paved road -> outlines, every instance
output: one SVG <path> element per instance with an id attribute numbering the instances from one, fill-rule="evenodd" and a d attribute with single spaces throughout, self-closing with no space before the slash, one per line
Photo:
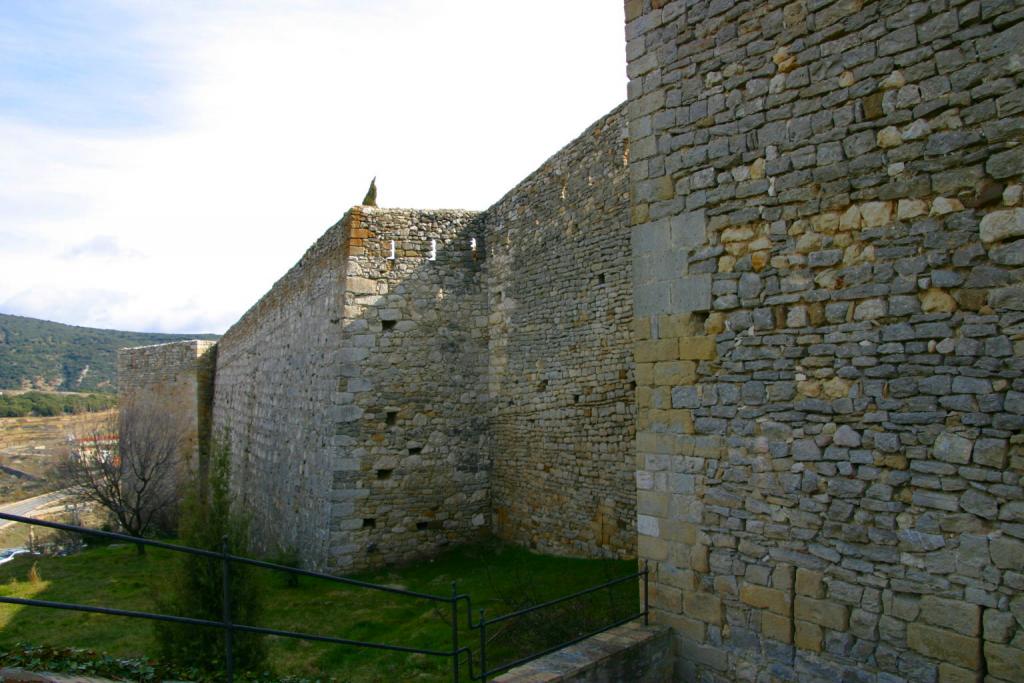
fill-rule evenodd
<path id="1" fill-rule="evenodd" d="M 39 509 L 45 508 L 59 502 L 68 496 L 67 491 L 63 490 L 44 494 L 12 503 L 0 505 L 0 512 L 22 516 L 32 516 L 35 511 Z M 4 521 L 0 520 L 0 529 L 4 528 L 16 522 Z"/>

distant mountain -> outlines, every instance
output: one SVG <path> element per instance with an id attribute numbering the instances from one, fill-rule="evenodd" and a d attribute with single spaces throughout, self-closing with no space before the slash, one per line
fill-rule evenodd
<path id="1" fill-rule="evenodd" d="M 217 339 L 219 335 L 205 334 L 191 335 L 129 332 L 73 326 L 31 318 L 0 313 L 0 389 L 42 389 L 66 391 L 116 391 L 116 353 L 119 348 L 155 344 L 192 339 Z"/>

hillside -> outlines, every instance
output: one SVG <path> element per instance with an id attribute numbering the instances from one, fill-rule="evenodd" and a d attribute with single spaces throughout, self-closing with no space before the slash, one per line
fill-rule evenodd
<path id="1" fill-rule="evenodd" d="M 114 391 L 116 387 L 116 353 L 119 348 L 163 343 L 191 339 L 217 339 L 217 334 L 170 334 L 130 332 L 73 326 L 31 318 L 0 313 L 0 389 L 23 389 L 34 388 L 67 391 Z"/>

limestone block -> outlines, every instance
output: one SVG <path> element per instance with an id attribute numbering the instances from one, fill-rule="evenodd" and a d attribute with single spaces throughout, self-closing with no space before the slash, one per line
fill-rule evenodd
<path id="1" fill-rule="evenodd" d="M 994 677 L 1008 681 L 1018 681 L 1024 669 L 1024 650 L 1013 646 L 986 642 L 984 648 L 985 660 L 988 674 Z"/>
<path id="2" fill-rule="evenodd" d="M 1017 208 L 1005 210 L 993 211 L 982 218 L 979 229 L 980 238 L 985 244 L 1012 238 L 1024 236 L 1024 208 Z"/>
<path id="3" fill-rule="evenodd" d="M 723 621 L 723 607 L 721 599 L 712 593 L 702 592 L 686 592 L 684 596 L 684 606 L 683 610 L 687 615 L 713 625 L 720 626 Z"/>
<path id="4" fill-rule="evenodd" d="M 922 597 L 920 604 L 921 611 L 920 615 L 921 619 L 929 624 L 953 630 L 966 636 L 976 636 L 980 635 L 981 615 L 981 609 L 979 605 L 927 595 Z"/>
<path id="5" fill-rule="evenodd" d="M 820 598 L 824 597 L 824 591 L 823 574 L 816 571 L 804 568 L 797 568 L 796 573 L 796 581 L 795 585 L 797 594 L 815 598 Z"/>
<path id="6" fill-rule="evenodd" d="M 740 601 L 757 608 L 766 609 L 780 615 L 790 615 L 791 596 L 787 593 L 780 590 L 754 584 L 744 583 L 740 588 Z"/>
<path id="7" fill-rule="evenodd" d="M 792 620 L 786 616 L 775 614 L 769 611 L 763 611 L 761 614 L 761 629 L 764 636 L 786 644 L 792 643 L 793 638 L 793 627 Z"/>
<path id="8" fill-rule="evenodd" d="M 714 337 L 704 336 L 698 336 L 696 337 L 681 337 L 678 341 L 678 358 L 690 360 L 713 360 L 716 356 L 716 349 Z"/>
<path id="9" fill-rule="evenodd" d="M 972 670 L 979 670 L 981 663 L 981 643 L 979 639 L 959 634 L 952 631 L 927 625 L 922 623 L 910 623 L 907 627 L 907 644 L 913 650 L 926 656 Z"/>
<path id="10" fill-rule="evenodd" d="M 805 596 L 798 595 L 795 600 L 794 616 L 799 620 L 807 621 L 837 631 L 847 631 L 849 624 L 849 608 L 845 605 L 822 599 L 815 599 Z"/>
<path id="11" fill-rule="evenodd" d="M 794 643 L 798 648 L 820 653 L 822 647 L 823 631 L 821 627 L 814 623 L 797 619 L 795 625 Z"/>

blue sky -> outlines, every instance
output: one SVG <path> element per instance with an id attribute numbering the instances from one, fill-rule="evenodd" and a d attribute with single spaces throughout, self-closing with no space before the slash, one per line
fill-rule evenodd
<path id="1" fill-rule="evenodd" d="M 451 0 L 187 2 L 5 0 L 0 6 L 0 256 L 0 311 L 90 326 L 182 332 L 223 331 L 254 303 L 346 209 L 360 200 L 371 176 L 377 175 L 381 206 L 483 209 L 626 96 L 621 2 L 617 0 L 519 0 L 515 3 Z"/>
<path id="2" fill-rule="evenodd" d="M 160 124 L 161 112 L 154 110 L 169 90 L 172 74 L 169 65 L 159 63 L 157 46 L 147 43 L 141 33 L 146 17 L 131 7 L 104 3 L 7 0 L 0 11 L 0 108 L 6 116 L 37 125 L 61 128 L 120 130 L 138 130 Z"/>

